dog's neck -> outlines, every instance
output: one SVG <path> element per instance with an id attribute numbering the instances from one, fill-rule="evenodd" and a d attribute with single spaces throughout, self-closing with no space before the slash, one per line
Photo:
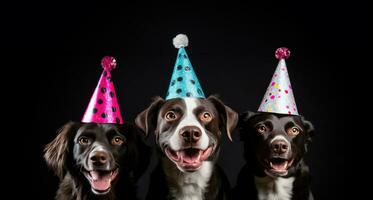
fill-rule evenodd
<path id="1" fill-rule="evenodd" d="M 207 188 L 213 171 L 214 165 L 211 161 L 204 161 L 200 169 L 194 172 L 182 172 L 177 168 L 173 162 L 168 159 L 165 156 L 162 160 L 162 167 L 165 174 L 167 183 L 169 187 L 171 196 L 175 199 L 182 200 L 203 200 Z"/>
<path id="2" fill-rule="evenodd" d="M 258 195 L 258 200 L 289 200 L 292 198 L 293 192 L 293 183 L 295 179 L 295 177 L 284 178 L 278 177 L 272 177 L 268 176 L 262 177 L 255 176 L 255 183 Z"/>

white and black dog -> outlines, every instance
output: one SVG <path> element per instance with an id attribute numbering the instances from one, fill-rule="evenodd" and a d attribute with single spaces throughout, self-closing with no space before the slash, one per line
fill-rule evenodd
<path id="1" fill-rule="evenodd" d="M 226 106 L 216 97 L 212 96 L 206 99 L 192 98 L 179 98 L 171 99 L 166 101 L 159 97 L 145 110 L 136 117 L 136 124 L 147 133 L 154 132 L 161 156 L 159 165 L 152 174 L 147 199 L 155 199 L 159 200 L 166 199 L 191 200 L 209 200 L 226 199 L 229 192 L 230 186 L 226 177 L 220 168 L 215 164 L 218 157 L 221 141 L 221 136 L 226 133 L 229 138 L 238 121 L 238 114 L 230 108 Z"/>
<path id="2" fill-rule="evenodd" d="M 234 193 L 236 199 L 280 200 L 311 200 L 313 197 L 310 188 L 310 178 L 309 169 L 304 160 L 304 156 L 307 151 L 312 137 L 314 133 L 313 125 L 300 116 L 258 112 L 256 113 L 249 111 L 241 115 L 238 125 L 240 131 L 241 139 L 244 143 L 244 148 L 245 152 L 244 156 L 247 163 L 241 171 L 238 177 L 238 181 Z"/>

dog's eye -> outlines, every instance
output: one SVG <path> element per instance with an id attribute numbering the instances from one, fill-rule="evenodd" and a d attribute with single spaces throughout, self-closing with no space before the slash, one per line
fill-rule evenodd
<path id="1" fill-rule="evenodd" d="M 116 136 L 112 139 L 111 143 L 114 145 L 119 145 L 123 144 L 124 141 L 123 138 L 119 137 L 120 136 Z"/>
<path id="2" fill-rule="evenodd" d="M 79 140 L 79 144 L 84 145 L 89 145 L 90 143 L 90 141 L 88 137 L 80 137 Z"/>
<path id="3" fill-rule="evenodd" d="M 177 115 L 172 111 L 168 111 L 165 115 L 165 119 L 168 121 L 173 121 L 177 119 Z"/>
<path id="4" fill-rule="evenodd" d="M 287 130 L 288 135 L 294 136 L 299 134 L 300 133 L 300 129 L 296 127 L 292 127 Z"/>
<path id="5" fill-rule="evenodd" d="M 257 131 L 262 134 L 266 132 L 268 131 L 266 130 L 268 130 L 266 126 L 262 125 L 260 125 L 257 127 Z"/>
<path id="6" fill-rule="evenodd" d="M 200 114 L 200 119 L 204 122 L 210 122 L 212 119 L 212 117 L 210 113 L 208 112 L 204 112 Z"/>

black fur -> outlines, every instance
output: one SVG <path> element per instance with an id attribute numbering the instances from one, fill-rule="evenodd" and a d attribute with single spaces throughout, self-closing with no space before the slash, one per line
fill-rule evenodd
<path id="1" fill-rule="evenodd" d="M 314 199 L 310 187 L 310 183 L 311 179 L 309 169 L 304 160 L 304 156 L 311 142 L 311 138 L 314 134 L 314 129 L 312 124 L 300 116 L 295 116 L 266 113 L 255 113 L 251 111 L 241 114 L 238 125 L 240 136 L 244 144 L 244 156 L 246 163 L 239 173 L 237 181 L 237 185 L 234 189 L 234 199 L 258 199 L 258 196 L 254 179 L 254 177 L 263 177 L 268 175 L 265 171 L 266 168 L 261 160 L 269 156 L 268 147 L 269 146 L 268 141 L 278 135 L 282 135 L 288 139 L 291 145 L 291 155 L 294 159 L 292 166 L 288 170 L 287 174 L 279 176 L 284 178 L 295 177 L 295 181 L 293 183 L 293 191 L 292 200 L 299 200 Z M 289 127 L 294 125 L 299 127 L 301 131 L 298 135 L 294 136 L 287 135 L 286 130 Z M 268 133 L 263 134 L 258 133 L 257 128 L 258 124 L 267 124 L 269 127 Z M 276 177 L 276 175 L 272 175 L 271 176 Z"/>
<path id="2" fill-rule="evenodd" d="M 60 179 L 60 184 L 56 196 L 56 200 L 81 200 L 104 199 L 112 200 L 117 199 L 136 199 L 136 189 L 135 184 L 138 179 L 147 168 L 149 160 L 149 149 L 145 144 L 142 137 L 143 133 L 132 124 L 126 123 L 122 125 L 106 124 L 85 124 L 73 122 L 69 122 L 61 128 L 56 138 L 45 147 L 45 152 L 44 157 L 48 165 Z M 95 194 L 92 190 L 90 183 L 84 174 L 88 168 L 93 168 L 95 170 L 99 170 L 100 174 L 105 166 L 111 169 L 120 169 L 117 177 L 112 181 L 111 188 L 106 194 Z M 99 165 L 96 164 L 92 165 L 92 156 L 88 158 L 94 148 L 94 145 L 100 145 L 104 147 L 107 156 L 105 164 Z M 89 144 L 82 145 L 79 140 L 83 135 L 89 137 Z M 114 137 L 119 137 L 123 139 L 123 143 L 114 145 L 112 141 Z"/>
<path id="3" fill-rule="evenodd" d="M 163 118 L 165 112 L 171 110 L 173 106 L 177 105 L 180 110 L 180 114 L 186 112 L 181 99 L 172 99 L 166 101 L 159 97 L 154 100 L 154 101 L 149 107 L 137 116 L 136 123 L 144 132 L 155 134 L 160 160 L 158 167 L 152 172 L 150 181 L 149 191 L 146 198 L 148 200 L 168 200 L 173 199 L 170 191 L 175 189 L 175 180 L 167 180 L 165 173 L 165 170 L 181 173 L 190 173 L 180 171 L 170 159 L 166 157 L 163 147 L 159 142 L 159 138 L 161 134 L 165 134 L 166 130 L 172 130 L 168 132 L 173 134 L 174 129 L 178 125 L 178 121 L 172 123 L 166 122 Z M 201 124 L 208 134 L 210 133 L 209 137 L 217 142 L 213 153 L 209 156 L 208 160 L 212 162 L 214 166 L 211 177 L 208 182 L 208 186 L 203 194 L 205 200 L 226 200 L 230 194 L 230 184 L 224 172 L 216 163 L 219 154 L 222 136 L 224 133 L 231 139 L 231 133 L 236 126 L 238 119 L 238 114 L 230 108 L 226 106 L 217 97 L 211 96 L 206 99 L 199 99 L 199 102 L 204 109 L 210 111 L 215 117 L 212 121 L 207 124 Z M 197 110 L 196 112 L 200 112 L 205 110 Z M 162 166 L 168 163 L 168 167 Z"/>

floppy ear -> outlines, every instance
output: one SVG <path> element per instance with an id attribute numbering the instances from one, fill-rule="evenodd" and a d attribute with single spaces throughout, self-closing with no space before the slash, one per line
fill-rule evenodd
<path id="1" fill-rule="evenodd" d="M 301 120 L 305 129 L 305 131 L 308 135 L 307 136 L 307 142 L 305 144 L 304 149 L 305 147 L 305 152 L 309 151 L 308 150 L 308 147 L 312 141 L 312 137 L 314 136 L 314 128 L 313 124 L 309 121 L 305 120 L 305 119 L 302 115 Z"/>
<path id="2" fill-rule="evenodd" d="M 63 127 L 59 129 L 58 134 L 54 140 L 45 146 L 44 151 L 44 157 L 46 161 L 48 166 L 52 169 L 59 178 L 62 179 L 64 175 L 66 170 L 66 166 L 67 158 L 69 151 L 68 145 L 69 141 L 69 139 L 74 131 L 77 123 L 71 122 L 66 123 Z"/>
<path id="3" fill-rule="evenodd" d="M 145 136 L 143 132 L 135 125 L 131 123 L 126 123 L 125 125 L 120 127 L 120 132 L 127 136 L 127 155 L 124 159 L 125 166 L 128 170 L 133 172 L 133 177 L 136 182 L 144 173 L 148 167 L 151 155 L 150 148 L 145 142 Z"/>
<path id="4" fill-rule="evenodd" d="M 141 129 L 145 132 L 146 136 L 152 130 L 154 130 L 157 123 L 157 114 L 162 105 L 164 104 L 165 100 L 162 98 L 158 96 L 159 97 L 156 97 L 150 106 L 139 114 L 137 116 L 135 120 L 135 124 Z"/>
<path id="5" fill-rule="evenodd" d="M 215 96 L 212 96 L 208 97 L 208 100 L 214 104 L 219 113 L 221 119 L 224 123 L 226 125 L 224 128 L 225 131 L 229 139 L 232 141 L 231 133 L 232 133 L 237 124 L 238 120 L 238 114 L 228 106 L 224 105 L 224 103 L 216 97 Z"/>
<path id="6" fill-rule="evenodd" d="M 242 113 L 241 113 L 239 117 L 238 126 L 237 124 L 240 134 L 240 140 L 242 141 L 246 141 L 244 140 L 248 139 L 248 135 L 247 132 L 249 132 L 251 130 L 250 125 L 248 122 L 249 120 L 255 116 L 259 115 L 258 114 L 257 112 L 247 111 Z"/>
<path id="7" fill-rule="evenodd" d="M 306 120 L 302 115 L 301 119 L 304 127 L 305 127 L 305 131 L 307 132 L 310 137 L 313 137 L 315 133 L 315 130 L 313 125 L 310 121 Z"/>
<path id="8" fill-rule="evenodd" d="M 246 122 L 252 117 L 258 114 L 256 112 L 248 111 L 247 111 L 245 112 L 241 114 L 240 113 L 239 120 L 239 124 Z"/>

